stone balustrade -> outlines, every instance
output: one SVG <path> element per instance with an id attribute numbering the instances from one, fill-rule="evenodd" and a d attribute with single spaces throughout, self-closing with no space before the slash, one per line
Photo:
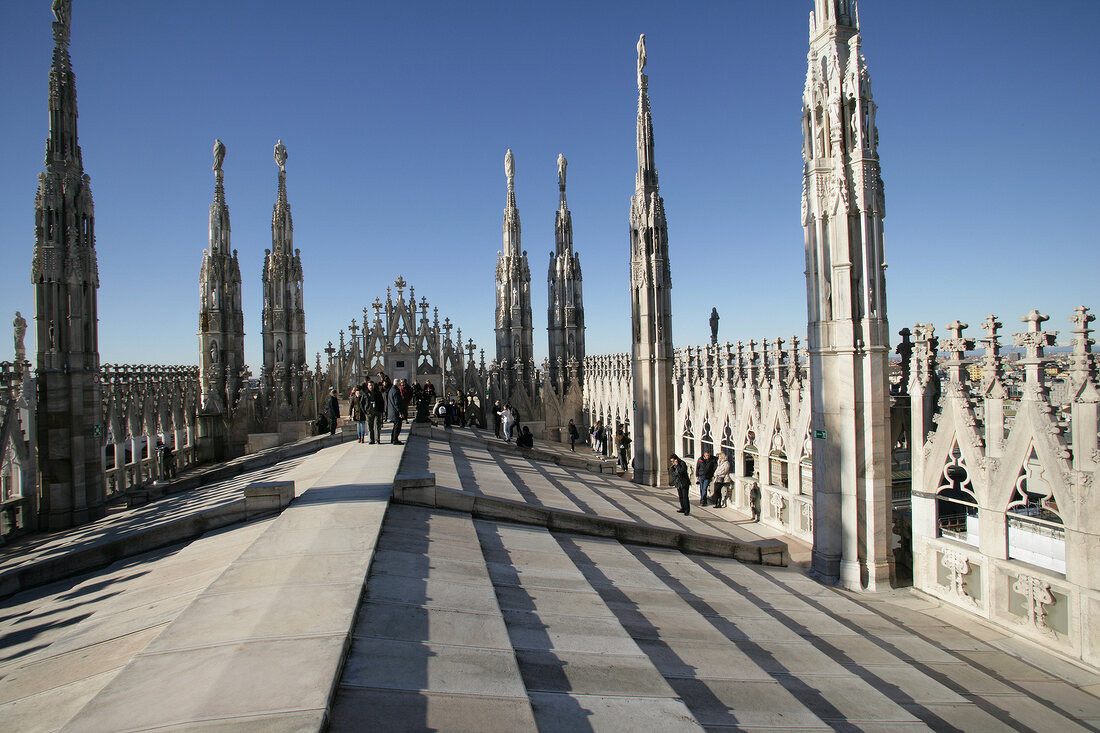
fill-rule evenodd
<path id="1" fill-rule="evenodd" d="M 1069 355 L 1050 354 L 1058 333 L 1043 329 L 1048 317 L 1034 310 L 1021 318 L 1025 330 L 1012 336 L 1020 358 L 1010 361 L 1001 350 L 1001 322 L 993 315 L 983 320 L 980 340 L 965 335 L 969 325 L 956 321 L 946 326 L 946 338 L 938 338 L 931 323 L 915 325 L 907 381 L 911 401 L 912 521 L 915 588 L 1095 666 L 1100 661 L 1100 560 L 1094 550 L 1100 543 L 1100 509 L 1091 498 L 1100 475 L 1097 422 L 1100 399 L 1089 309 L 1082 306 L 1069 318 L 1074 327 Z M 966 356 L 981 343 L 981 357 Z"/>

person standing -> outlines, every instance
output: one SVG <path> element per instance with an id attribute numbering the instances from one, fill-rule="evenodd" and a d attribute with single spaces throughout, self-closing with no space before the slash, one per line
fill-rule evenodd
<path id="1" fill-rule="evenodd" d="M 670 457 L 670 483 L 677 491 L 681 508 L 677 512 L 686 515 L 690 515 L 690 501 L 689 497 L 690 481 L 688 475 L 687 465 L 675 454 Z"/>
<path id="2" fill-rule="evenodd" d="M 395 382 L 388 393 L 387 402 L 387 418 L 392 422 L 393 426 L 391 432 L 391 444 L 403 444 L 399 437 L 402 423 L 406 416 L 406 409 L 399 385 Z"/>
<path id="3" fill-rule="evenodd" d="M 617 446 L 619 463 L 621 468 L 624 472 L 628 470 L 629 464 L 629 450 L 632 440 L 629 434 L 623 426 L 619 426 L 616 441 Z"/>
<path id="4" fill-rule="evenodd" d="M 357 437 L 357 443 L 364 443 L 366 432 L 366 418 L 364 397 L 358 387 L 354 387 L 349 396 L 349 415 L 356 425 Z"/>
<path id="5" fill-rule="evenodd" d="M 702 457 L 698 460 L 696 468 L 696 476 L 700 489 L 700 506 L 708 506 L 708 491 L 716 469 L 717 461 L 712 455 L 711 450 L 705 449 Z"/>
<path id="6" fill-rule="evenodd" d="M 494 433 L 496 438 L 502 438 L 502 412 L 503 408 L 500 401 L 495 400 L 492 407 L 494 426 Z"/>
<path id="7" fill-rule="evenodd" d="M 382 420 L 386 410 L 385 397 L 373 381 L 367 380 L 364 394 L 366 416 L 369 428 L 369 444 L 381 443 Z"/>
<path id="8" fill-rule="evenodd" d="M 575 444 L 579 437 L 579 431 L 573 419 L 570 419 L 568 426 L 568 435 L 570 443 L 570 448 L 572 452 L 575 452 Z"/>
<path id="9" fill-rule="evenodd" d="M 515 414 L 510 404 L 506 404 L 500 414 L 503 434 L 506 442 L 511 442 L 513 431 L 516 424 L 516 419 Z"/>
<path id="10" fill-rule="evenodd" d="M 412 402 L 413 398 L 413 392 L 406 379 L 403 378 L 397 381 L 403 402 L 406 407 L 410 404 L 415 404 Z"/>
<path id="11" fill-rule="evenodd" d="M 720 450 L 717 457 L 717 462 L 714 474 L 713 483 L 714 488 L 713 492 L 715 500 L 714 506 L 718 508 L 723 508 L 727 505 L 728 499 L 728 489 L 725 489 L 727 483 L 730 470 L 730 466 L 728 458 L 725 452 Z"/>
<path id="12" fill-rule="evenodd" d="M 761 515 L 761 493 L 757 482 L 753 479 L 749 494 L 749 499 L 753 522 L 759 522 Z"/>
<path id="13" fill-rule="evenodd" d="M 329 422 L 330 435 L 334 435 L 336 431 L 339 417 L 340 417 L 339 402 L 336 387 L 330 388 L 330 393 L 328 398 L 326 410 Z"/>

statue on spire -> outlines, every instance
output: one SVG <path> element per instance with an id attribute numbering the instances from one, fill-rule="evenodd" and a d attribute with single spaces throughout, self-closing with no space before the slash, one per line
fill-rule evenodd
<path id="1" fill-rule="evenodd" d="M 644 33 L 641 33 L 639 39 L 637 46 L 638 56 L 637 71 L 639 88 L 644 87 L 644 70 L 647 64 L 647 57 L 645 40 L 646 38 Z"/>
<path id="2" fill-rule="evenodd" d="M 285 172 L 285 165 L 287 158 L 287 149 L 280 138 L 274 148 L 274 158 L 281 172 Z"/>
<path id="3" fill-rule="evenodd" d="M 220 139 L 216 139 L 213 149 L 214 161 L 212 169 L 217 172 L 221 172 L 223 163 L 226 153 L 226 148 L 224 144 Z"/>
<path id="4" fill-rule="evenodd" d="M 505 164 L 505 168 L 508 185 L 510 190 L 514 186 L 515 168 L 514 157 L 510 148 L 506 151 Z"/>
<path id="5" fill-rule="evenodd" d="M 558 166 L 558 173 L 559 187 L 564 190 L 566 183 L 566 176 L 567 160 L 563 154 L 559 153 L 557 160 Z"/>
<path id="6" fill-rule="evenodd" d="M 55 18 L 58 23 L 66 26 L 70 25 L 71 13 L 71 0 L 53 0 L 51 9 Z"/>

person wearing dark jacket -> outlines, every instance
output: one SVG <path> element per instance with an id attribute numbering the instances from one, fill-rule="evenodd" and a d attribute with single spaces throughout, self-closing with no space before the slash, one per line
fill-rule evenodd
<path id="1" fill-rule="evenodd" d="M 527 426 L 522 427 L 522 433 L 517 438 L 517 447 L 524 448 L 533 448 L 533 436 Z"/>
<path id="2" fill-rule="evenodd" d="M 391 421 L 393 425 L 391 432 L 391 444 L 402 444 L 399 438 L 402 423 L 406 416 L 406 410 L 404 401 L 398 384 L 394 383 L 389 392 L 387 398 L 387 419 Z"/>
<path id="3" fill-rule="evenodd" d="M 336 388 L 331 387 L 326 410 L 329 422 L 330 435 L 334 435 L 336 431 L 339 417 L 340 417 L 339 402 Z"/>
<path id="4" fill-rule="evenodd" d="M 575 453 L 575 444 L 579 437 L 579 431 L 573 419 L 570 419 L 568 426 L 568 436 L 569 438 L 571 451 Z"/>
<path id="5" fill-rule="evenodd" d="M 690 515 L 690 501 L 689 497 L 690 481 L 688 474 L 687 465 L 676 455 L 670 456 L 670 483 L 677 491 L 681 508 L 677 512 L 686 515 Z"/>
<path id="6" fill-rule="evenodd" d="M 502 426 L 502 413 L 503 407 L 500 401 L 496 399 L 492 407 L 494 426 L 494 433 L 496 438 L 501 438 Z"/>
<path id="7" fill-rule="evenodd" d="M 363 394 L 369 431 L 369 443 L 373 444 L 381 442 L 382 421 L 386 410 L 386 400 L 380 388 L 376 386 L 374 382 L 367 380 Z"/>
<path id="8" fill-rule="evenodd" d="M 717 460 L 708 448 L 697 462 L 696 471 L 696 476 L 700 489 L 700 506 L 708 506 L 708 491 L 713 478 L 717 465 Z"/>
<path id="9" fill-rule="evenodd" d="M 349 415 L 356 425 L 357 437 L 357 443 L 364 443 L 366 432 L 366 418 L 365 403 L 363 396 L 358 387 L 353 387 L 349 397 Z"/>

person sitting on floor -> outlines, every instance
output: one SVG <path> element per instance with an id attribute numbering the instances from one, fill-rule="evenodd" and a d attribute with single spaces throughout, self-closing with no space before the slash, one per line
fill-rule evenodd
<path id="1" fill-rule="evenodd" d="M 533 437 L 528 426 L 522 426 L 522 433 L 517 438 L 517 447 L 526 448 L 533 448 Z"/>

